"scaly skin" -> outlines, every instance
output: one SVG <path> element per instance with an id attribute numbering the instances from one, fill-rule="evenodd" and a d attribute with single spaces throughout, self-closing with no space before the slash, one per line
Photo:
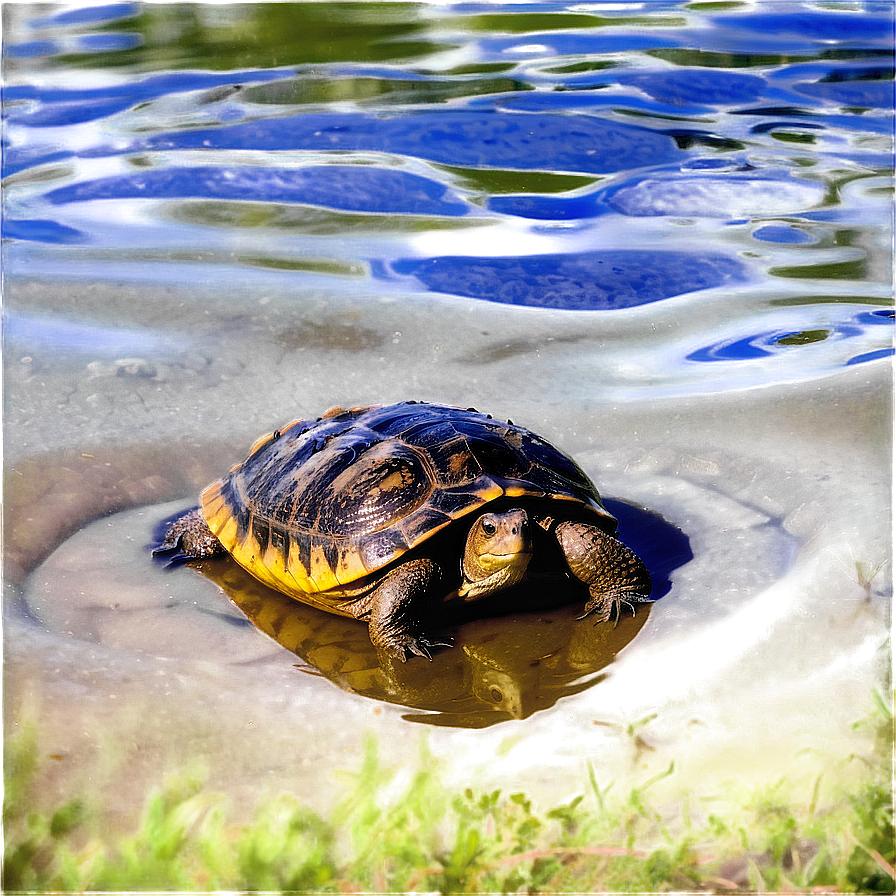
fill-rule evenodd
<path id="1" fill-rule="evenodd" d="M 587 523 L 567 521 L 556 526 L 556 536 L 569 566 L 574 575 L 589 587 L 590 598 L 585 607 L 583 618 L 593 614 L 601 622 L 620 618 L 621 604 L 626 603 L 634 611 L 631 604 L 649 602 L 652 585 L 649 573 L 639 557 L 622 543 L 595 526 Z"/>
<path id="2" fill-rule="evenodd" d="M 205 559 L 226 554 L 226 550 L 212 533 L 200 510 L 196 508 L 180 517 L 172 523 L 161 545 L 152 552 L 155 554 L 174 553 L 187 559 Z"/>
<path id="3" fill-rule="evenodd" d="M 450 642 L 431 640 L 421 633 L 417 609 L 425 605 L 425 595 L 435 590 L 441 578 L 441 572 L 437 564 L 428 559 L 422 558 L 401 564 L 390 572 L 363 601 L 370 608 L 368 618 L 370 637 L 373 644 L 404 661 L 412 654 L 432 659 L 430 647 L 451 646 Z"/>

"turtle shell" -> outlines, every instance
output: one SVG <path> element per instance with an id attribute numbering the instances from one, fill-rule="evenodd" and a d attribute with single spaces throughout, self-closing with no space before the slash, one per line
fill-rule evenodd
<path id="1" fill-rule="evenodd" d="M 344 600 L 384 567 L 462 518 L 502 498 L 564 502 L 555 515 L 579 515 L 614 534 L 617 521 L 604 509 L 596 488 L 574 461 L 533 432 L 473 411 L 410 401 L 393 406 L 335 409 L 316 421 L 298 421 L 256 442 L 247 459 L 202 492 L 202 512 L 211 529 L 234 559 L 264 583 L 301 601 L 350 616 Z"/>

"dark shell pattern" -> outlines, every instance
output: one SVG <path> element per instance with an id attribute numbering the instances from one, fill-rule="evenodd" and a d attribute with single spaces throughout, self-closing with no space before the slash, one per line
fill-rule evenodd
<path id="1" fill-rule="evenodd" d="M 379 569 L 465 515 L 503 497 L 569 501 L 568 512 L 580 513 L 614 534 L 615 520 L 603 507 L 597 490 L 575 461 L 526 428 L 502 423 L 478 412 L 423 403 L 409 402 L 385 407 L 339 409 L 316 421 L 298 421 L 260 441 L 247 459 L 214 487 L 239 545 L 254 540 L 253 553 L 260 557 L 273 548 L 279 556 L 277 566 L 288 571 L 296 559 L 303 566 L 301 580 L 313 580 L 314 590 L 323 591 L 345 585 Z M 313 554 L 322 553 L 326 563 L 314 562 Z"/>

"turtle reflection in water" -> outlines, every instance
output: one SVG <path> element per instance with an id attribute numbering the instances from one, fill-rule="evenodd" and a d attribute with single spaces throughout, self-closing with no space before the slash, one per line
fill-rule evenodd
<path id="1" fill-rule="evenodd" d="M 477 412 L 425 403 L 409 402 L 385 407 L 335 408 L 316 420 L 296 422 L 258 441 L 245 461 L 202 492 L 201 507 L 174 521 L 158 551 L 197 560 L 227 553 L 262 582 L 293 598 L 326 611 L 367 621 L 372 644 L 403 661 L 410 653 L 431 658 L 431 647 L 449 645 L 426 634 L 423 621 L 445 600 L 473 601 L 543 577 L 572 579 L 588 590 L 583 612 L 599 621 L 618 619 L 623 606 L 650 601 L 651 579 L 642 561 L 616 538 L 617 520 L 605 510 L 596 488 L 575 462 L 533 432 Z"/>
<path id="2" fill-rule="evenodd" d="M 600 682 L 602 671 L 644 626 L 650 613 L 624 614 L 617 625 L 588 624 L 577 620 L 580 611 L 574 603 L 558 607 L 555 600 L 533 585 L 520 588 L 529 602 L 543 609 L 506 616 L 448 620 L 457 640 L 454 649 L 436 652 L 430 665 L 406 664 L 374 647 L 364 629 L 353 620 L 305 606 L 262 585 L 238 565 L 219 559 L 196 564 L 200 572 L 216 583 L 257 628 L 285 648 L 284 661 L 294 663 L 296 655 L 305 662 L 298 668 L 322 676 L 346 690 L 369 698 L 409 708 L 406 720 L 441 726 L 482 728 L 513 719 L 524 719 Z"/>

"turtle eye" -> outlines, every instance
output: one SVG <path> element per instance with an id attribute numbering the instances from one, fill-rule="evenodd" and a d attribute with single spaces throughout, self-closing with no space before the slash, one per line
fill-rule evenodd
<path id="1" fill-rule="evenodd" d="M 493 520 L 486 518 L 482 519 L 482 529 L 485 535 L 489 537 L 494 536 L 497 531 L 497 526 Z"/>

